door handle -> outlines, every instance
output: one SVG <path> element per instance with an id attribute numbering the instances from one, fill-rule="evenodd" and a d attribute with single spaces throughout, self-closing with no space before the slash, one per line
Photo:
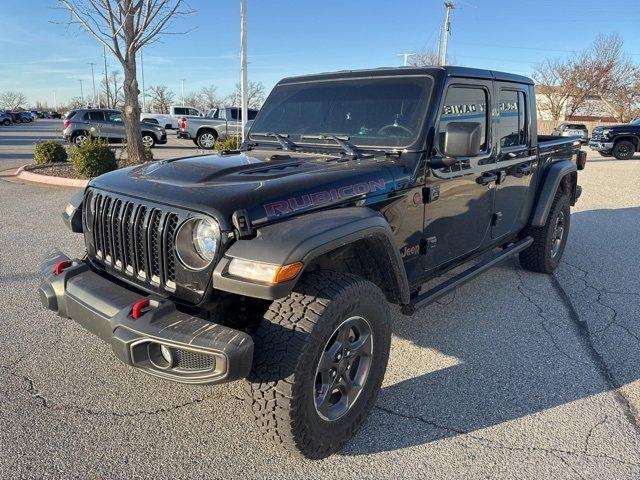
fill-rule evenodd
<path id="1" fill-rule="evenodd" d="M 532 170 L 532 165 L 530 164 L 523 164 L 519 166 L 518 166 L 516 170 L 517 174 L 522 175 L 527 175 L 531 174 Z"/>
<path id="2" fill-rule="evenodd" d="M 476 181 L 481 185 L 488 185 L 498 180 L 498 178 L 497 174 L 493 173 L 486 173 L 479 177 L 478 177 Z"/>

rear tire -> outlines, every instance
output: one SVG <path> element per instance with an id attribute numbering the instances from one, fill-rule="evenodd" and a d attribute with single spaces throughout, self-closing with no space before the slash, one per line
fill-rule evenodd
<path id="1" fill-rule="evenodd" d="M 89 138 L 87 132 L 75 132 L 72 136 L 71 140 L 73 144 L 77 146 L 81 145 L 86 142 Z"/>
<path id="2" fill-rule="evenodd" d="M 559 189 L 556 195 L 544 226 L 540 227 L 529 227 L 525 233 L 534 239 L 533 244 L 519 254 L 519 260 L 522 267 L 528 270 L 541 273 L 553 273 L 560 263 L 569 233 L 570 225 L 570 203 L 569 196 Z"/>
<path id="3" fill-rule="evenodd" d="M 4 119 L 3 121 L 3 125 L 6 126 L 7 126 L 11 125 L 11 121 L 8 119 Z"/>
<path id="4" fill-rule="evenodd" d="M 636 150 L 635 146 L 632 142 L 624 140 L 616 142 L 613 148 L 612 153 L 615 158 L 619 160 L 624 160 L 632 158 Z"/>
<path id="5" fill-rule="evenodd" d="M 218 137 L 215 131 L 211 130 L 203 130 L 197 134 L 196 141 L 198 146 L 202 149 L 207 150 L 213 150 Z"/>
<path id="6" fill-rule="evenodd" d="M 339 450 L 357 431 L 374 405 L 384 376 L 389 354 L 391 332 L 389 307 L 381 290 L 371 282 L 355 276 L 326 270 L 309 273 L 303 277 L 290 295 L 271 304 L 254 336 L 255 344 L 253 370 L 245 386 L 246 400 L 253 413 L 258 427 L 267 438 L 293 452 L 311 459 L 324 458 Z"/>

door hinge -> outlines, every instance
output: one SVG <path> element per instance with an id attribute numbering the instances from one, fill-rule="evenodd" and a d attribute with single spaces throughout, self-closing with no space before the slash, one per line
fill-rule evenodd
<path id="1" fill-rule="evenodd" d="M 502 212 L 495 212 L 492 217 L 491 224 L 494 226 L 498 225 L 498 223 L 502 220 L 502 216 L 503 216 Z"/>
<path id="2" fill-rule="evenodd" d="M 235 228 L 239 239 L 251 237 L 253 236 L 253 228 L 247 211 L 243 209 L 235 211 L 232 215 L 232 222 Z"/>
<path id="3" fill-rule="evenodd" d="M 423 204 L 429 204 L 439 199 L 440 193 L 440 187 L 436 185 L 436 186 L 427 187 L 423 187 L 422 192 Z"/>
<path id="4" fill-rule="evenodd" d="M 423 255 L 427 254 L 428 250 L 436 248 L 437 244 L 437 239 L 436 235 L 431 237 L 421 239 L 420 246 L 420 254 Z"/>

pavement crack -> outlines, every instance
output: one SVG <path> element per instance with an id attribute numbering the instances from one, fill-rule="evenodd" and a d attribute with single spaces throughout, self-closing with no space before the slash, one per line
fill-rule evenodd
<path id="1" fill-rule="evenodd" d="M 590 441 L 594 431 L 600 426 L 605 424 L 608 418 L 608 415 L 605 415 L 604 418 L 599 421 L 594 425 L 590 428 L 586 436 L 584 445 L 583 449 L 583 453 L 588 454 L 589 444 Z"/>
<path id="2" fill-rule="evenodd" d="M 623 465 L 628 465 L 636 467 L 640 467 L 640 463 L 631 462 L 620 458 L 604 454 L 599 454 L 565 449 L 536 446 L 530 446 L 508 445 L 503 443 L 477 434 L 469 431 L 452 427 L 427 419 L 420 415 L 407 414 L 385 407 L 376 404 L 374 408 L 394 416 L 413 421 L 417 421 L 455 435 L 463 435 L 478 442 L 484 446 L 490 448 L 495 448 L 515 452 L 521 452 L 525 451 L 549 454 L 556 456 L 559 454 L 578 456 L 583 455 L 592 458 L 608 459 Z"/>
<path id="3" fill-rule="evenodd" d="M 587 322 L 583 321 L 580 317 L 568 294 L 566 292 L 555 275 L 551 275 L 552 284 L 568 312 L 570 318 L 583 345 L 602 378 L 613 393 L 615 399 L 621 407 L 624 415 L 633 427 L 638 435 L 640 435 L 640 414 L 621 390 L 622 384 L 616 381 L 614 374 L 610 371 L 605 361 L 592 342 L 592 336 Z"/>

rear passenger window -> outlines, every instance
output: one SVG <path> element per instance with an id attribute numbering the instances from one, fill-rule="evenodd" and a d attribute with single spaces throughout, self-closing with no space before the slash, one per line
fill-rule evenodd
<path id="1" fill-rule="evenodd" d="M 94 121 L 104 121 L 104 112 L 92 111 L 93 112 L 88 112 L 85 116 L 86 121 L 87 120 Z"/>
<path id="2" fill-rule="evenodd" d="M 199 116 L 200 114 L 200 112 L 198 110 L 189 108 L 191 109 L 188 109 L 189 115 L 194 116 Z"/>
<path id="3" fill-rule="evenodd" d="M 186 115 L 187 113 L 187 109 L 185 108 L 180 108 L 176 107 L 175 109 L 174 107 L 174 114 L 177 115 Z"/>
<path id="4" fill-rule="evenodd" d="M 481 127 L 481 152 L 487 151 L 487 94 L 484 89 L 471 87 L 454 86 L 448 89 L 442 111 L 438 132 L 438 145 L 443 152 L 444 136 L 448 124 L 452 122 L 471 122 L 478 123 Z"/>
<path id="5" fill-rule="evenodd" d="M 499 113 L 498 136 L 501 148 L 506 148 L 518 146 L 524 146 L 528 144 L 528 131 L 526 105 L 526 98 L 523 92 L 512 90 L 501 90 L 498 106 Z"/>

